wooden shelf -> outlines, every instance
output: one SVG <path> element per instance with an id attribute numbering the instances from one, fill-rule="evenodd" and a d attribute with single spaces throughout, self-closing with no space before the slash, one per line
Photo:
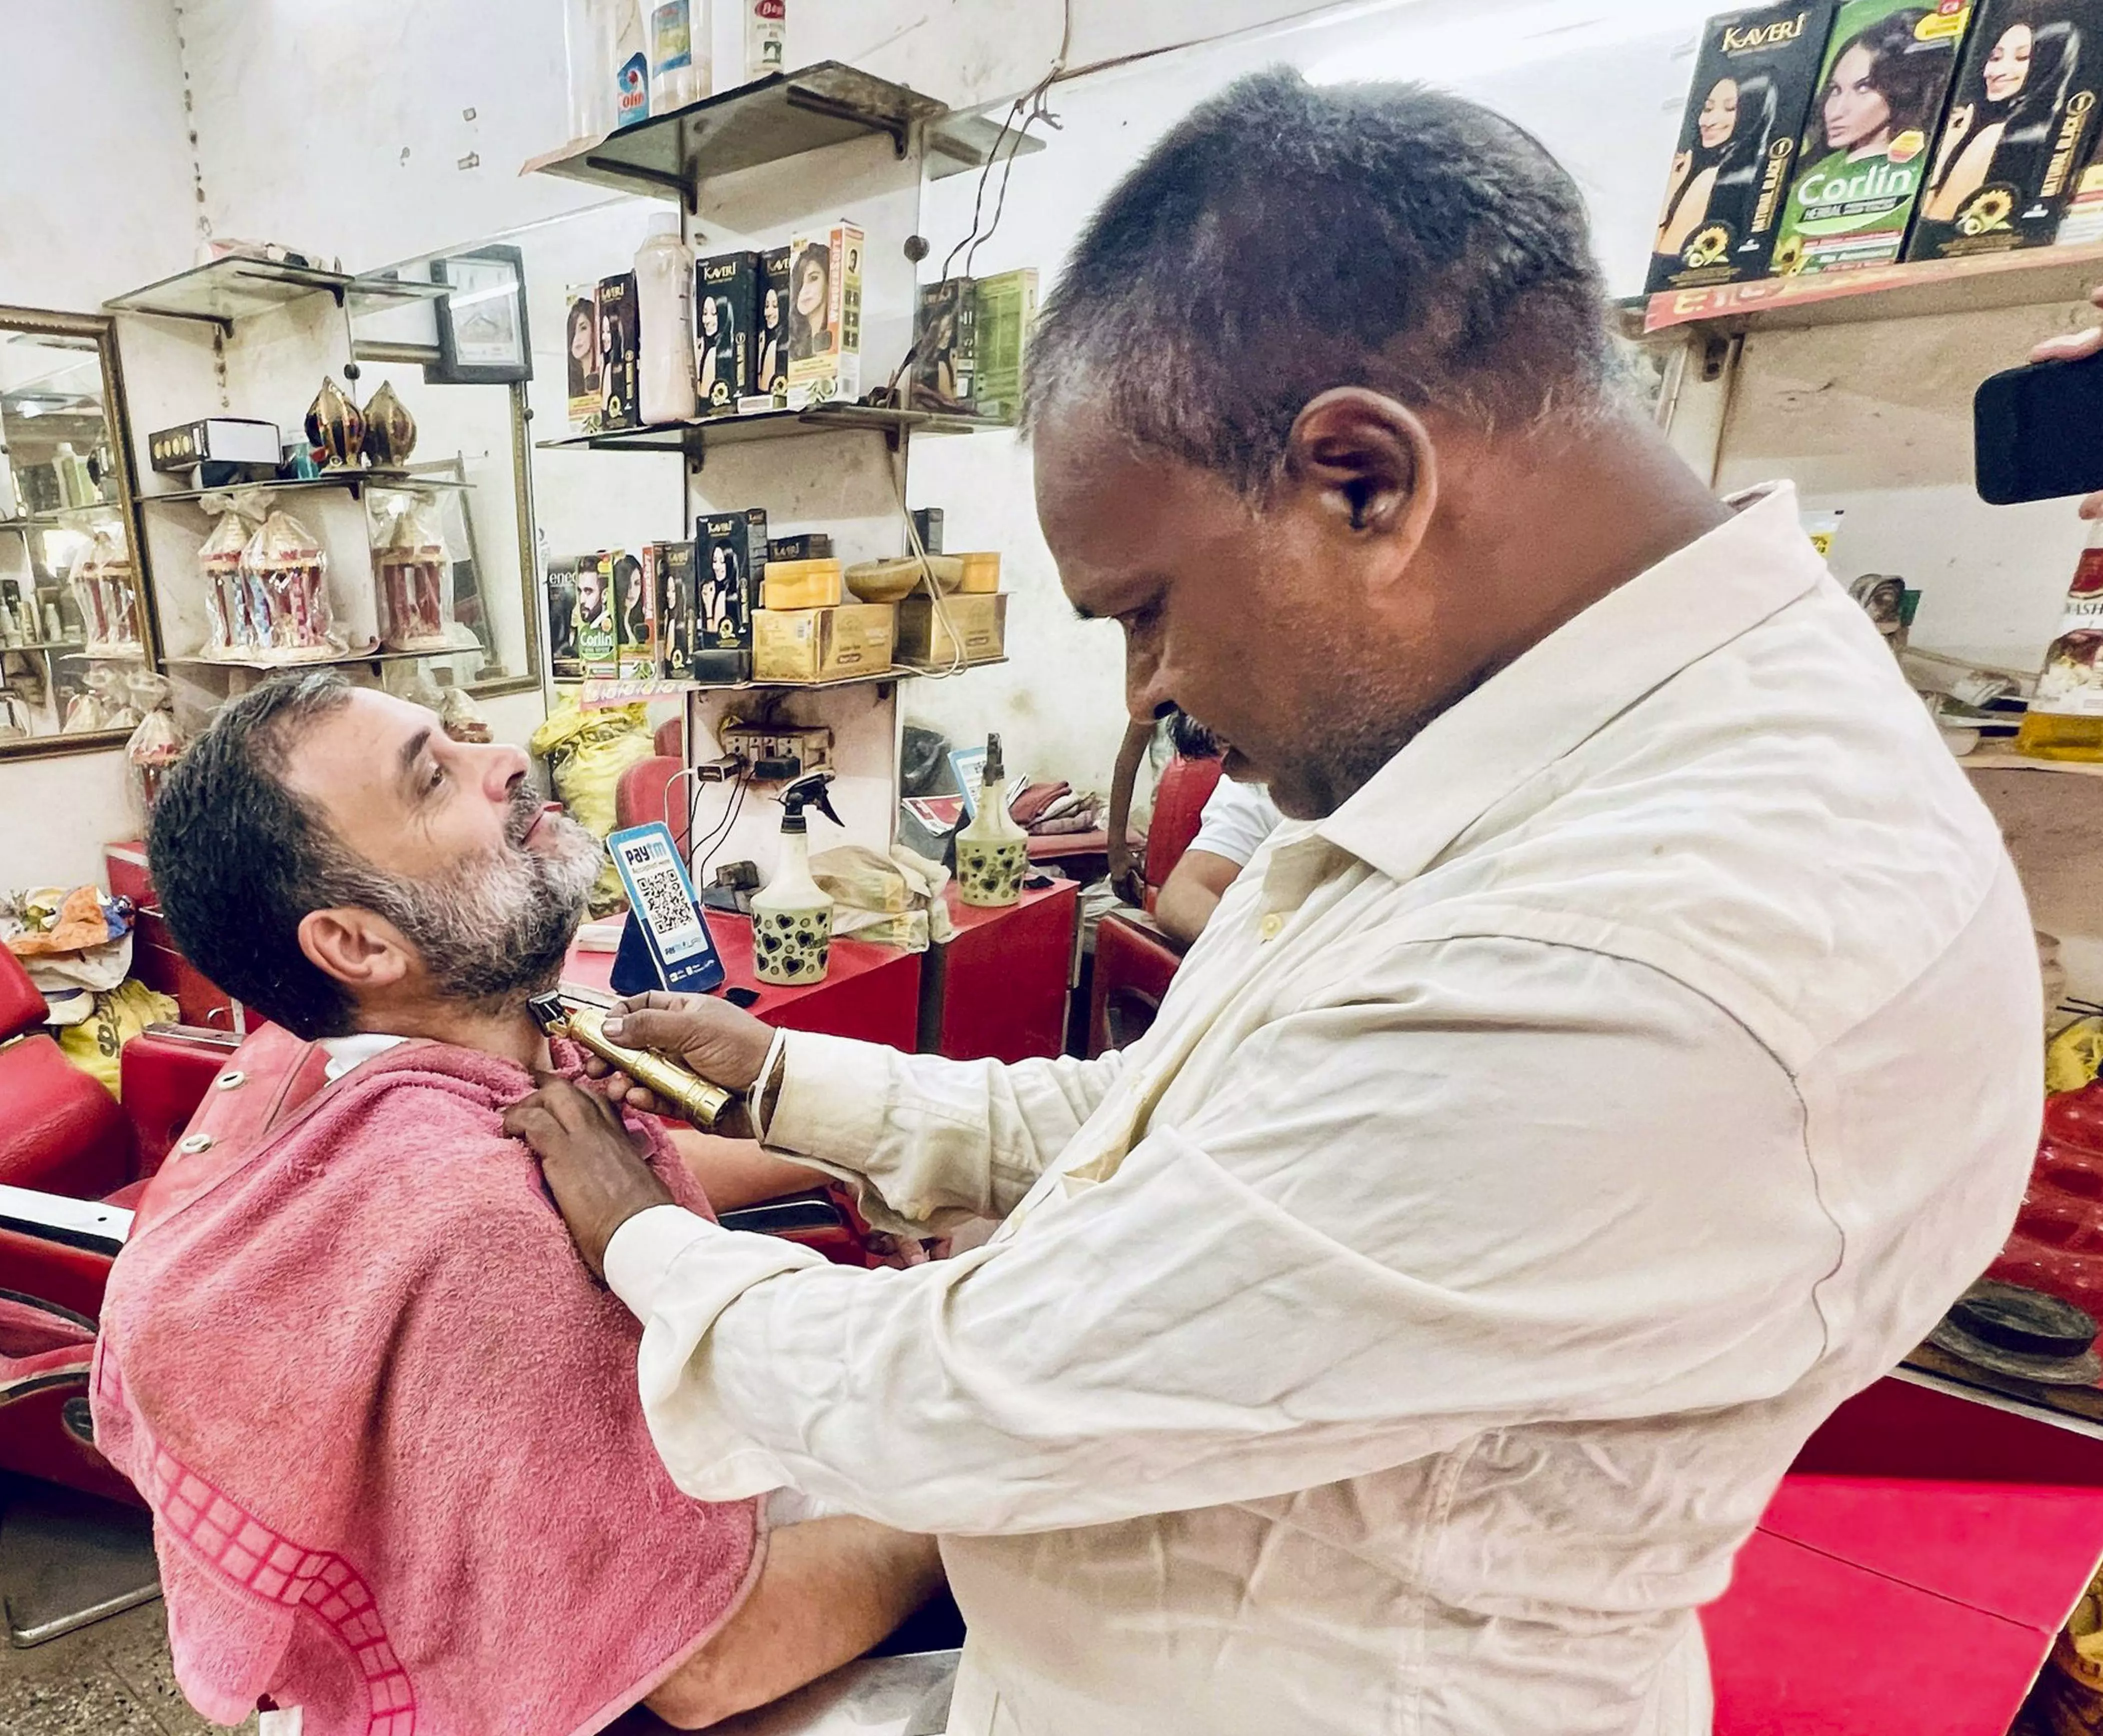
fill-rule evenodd
<path id="1" fill-rule="evenodd" d="M 1633 338 L 1656 338 L 1698 327 L 1719 336 L 1765 330 L 1785 330 L 2081 301 L 2103 277 L 2103 244 L 2026 250 L 2005 254 L 1757 281 L 1634 299 L 1621 304 L 1625 332 Z"/>
<path id="2" fill-rule="evenodd" d="M 573 436 L 536 442 L 537 450 L 678 453 L 698 460 L 712 447 L 842 431 L 871 431 L 883 433 L 893 446 L 905 433 L 958 434 L 1012 428 L 1008 423 L 929 411 L 894 409 L 850 403 L 833 403 L 803 409 L 697 419 L 693 421 Z"/>
<path id="3" fill-rule="evenodd" d="M 955 669 L 898 664 L 882 671 L 815 682 L 748 681 L 728 684 L 656 680 L 564 682 L 558 686 L 579 689 L 580 704 L 587 708 L 641 703 L 657 699 L 683 698 L 687 695 L 749 692 L 811 692 L 887 684 L 909 679 L 938 679 L 1008 662 L 1004 656 L 967 663 Z"/>
<path id="4" fill-rule="evenodd" d="M 692 211 L 702 180 L 795 158 L 826 147 L 874 135 L 889 136 L 900 158 L 907 155 L 914 131 L 949 113 L 946 104 L 834 60 L 727 90 L 671 113 L 616 131 L 597 142 L 579 141 L 527 162 L 520 172 L 546 174 L 633 195 L 678 199 Z M 976 135 L 945 135 L 942 154 L 960 169 L 969 166 Z"/>
<path id="5" fill-rule="evenodd" d="M 169 667 L 272 673 L 291 670 L 367 666 L 396 663 L 442 659 L 469 655 L 488 656 L 487 650 L 477 644 L 422 651 L 394 651 L 376 650 L 331 658 L 271 661 L 261 659 L 221 658 L 196 656 L 172 657 L 166 659 Z"/>

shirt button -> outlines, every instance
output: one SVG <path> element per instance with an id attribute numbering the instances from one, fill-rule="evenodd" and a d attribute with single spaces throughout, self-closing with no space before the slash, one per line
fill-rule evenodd
<path id="1" fill-rule="evenodd" d="M 1264 917 L 1260 926 L 1260 933 L 1262 939 L 1266 942 L 1276 939 L 1286 926 L 1286 917 L 1281 912 L 1274 912 Z"/>
<path id="2" fill-rule="evenodd" d="M 197 1155 L 210 1149 L 216 1143 L 214 1137 L 207 1134 L 199 1133 L 188 1135 L 179 1142 L 177 1150 L 186 1155 Z"/>
<path id="3" fill-rule="evenodd" d="M 246 1082 L 246 1073 L 238 1070 L 233 1070 L 221 1075 L 215 1081 L 216 1087 L 222 1090 L 229 1090 L 238 1088 Z"/>

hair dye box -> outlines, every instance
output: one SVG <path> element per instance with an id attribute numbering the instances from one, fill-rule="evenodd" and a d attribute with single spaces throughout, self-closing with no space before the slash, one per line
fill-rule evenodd
<path id="1" fill-rule="evenodd" d="M 692 542 L 650 544 L 644 550 L 646 574 L 656 606 L 658 659 L 656 673 L 664 680 L 684 682 L 695 679 L 695 658 L 699 632 L 696 547 Z"/>
<path id="2" fill-rule="evenodd" d="M 656 603 L 644 553 L 616 550 L 612 554 L 609 583 L 616 622 L 618 678 L 624 680 L 650 679 L 656 676 L 658 660 Z"/>
<path id="3" fill-rule="evenodd" d="M 953 277 L 918 286 L 914 326 L 914 356 L 910 374 L 910 407 L 950 413 L 970 413 L 976 398 L 977 304 L 976 281 L 968 277 Z"/>
<path id="4" fill-rule="evenodd" d="M 596 557 L 570 557 L 549 560 L 545 579 L 545 617 L 548 625 L 548 650 L 551 678 L 557 682 L 581 682 L 585 673 L 577 642 L 578 622 L 579 570 L 585 561 Z"/>
<path id="5" fill-rule="evenodd" d="M 855 225 L 841 222 L 824 232 L 791 238 L 788 380 L 789 407 L 800 408 L 834 400 L 853 402 L 860 394 L 863 233 Z"/>
<path id="6" fill-rule="evenodd" d="M 603 408 L 602 367 L 597 282 L 571 286 L 566 290 L 565 356 L 568 428 L 572 435 L 598 433 L 602 426 Z"/>
<path id="7" fill-rule="evenodd" d="M 1901 257 L 1932 166 L 1932 141 L 1937 137 L 1973 10 L 1970 0 L 1905 4 L 1902 0 L 1846 0 L 1838 12 L 1798 156 L 1798 166 L 1771 268 L 1777 277 L 1887 265 Z"/>
<path id="8" fill-rule="evenodd" d="M 580 558 L 576 565 L 574 646 L 582 677 L 611 681 L 619 676 L 619 631 L 615 600 L 616 565 L 625 555 L 623 551 L 601 551 Z"/>
<path id="9" fill-rule="evenodd" d="M 1647 291 L 1656 293 L 1760 277 L 1768 267 L 1838 0 L 1798 0 L 1798 3 L 1763 6 L 1713 18 L 1706 24 L 1654 249 Z"/>
<path id="10" fill-rule="evenodd" d="M 2103 162 L 2101 152 L 2081 173 L 2057 232 L 2058 244 L 2083 246 L 2103 242 Z"/>
<path id="11" fill-rule="evenodd" d="M 2096 140 L 2098 95 L 2103 95 L 2103 0 L 1980 0 L 1935 155 L 1907 258 L 1923 260 L 2001 252 L 2053 243 Z"/>
<path id="12" fill-rule="evenodd" d="M 980 416 L 1012 423 L 1020 420 L 1023 381 L 1029 340 L 1037 315 L 1039 276 L 1035 268 L 1026 268 L 976 279 L 977 326 L 976 335 L 976 411 Z"/>
<path id="13" fill-rule="evenodd" d="M 791 249 L 785 247 L 763 251 L 758 256 L 753 388 L 756 396 L 771 397 L 778 394 L 786 397 L 789 355 L 788 335 L 791 299 L 790 275 Z"/>
<path id="14" fill-rule="evenodd" d="M 740 400 L 755 391 L 756 360 L 754 340 L 759 322 L 759 255 L 754 251 L 740 251 L 700 260 L 696 263 L 694 303 L 696 377 L 700 406 L 705 415 L 736 415 Z"/>
<path id="15" fill-rule="evenodd" d="M 696 629 L 691 679 L 708 684 L 728 685 L 749 679 L 752 667 L 753 624 L 756 593 L 767 556 L 767 516 L 763 508 L 705 516 L 698 522 L 696 546 Z"/>
<path id="16" fill-rule="evenodd" d="M 600 337 L 602 428 L 609 431 L 640 426 L 637 393 L 639 340 L 639 308 L 634 274 L 630 272 L 601 280 L 597 296 Z"/>

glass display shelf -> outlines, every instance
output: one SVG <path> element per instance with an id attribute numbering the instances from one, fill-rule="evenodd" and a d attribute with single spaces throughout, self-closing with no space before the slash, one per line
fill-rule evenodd
<path id="1" fill-rule="evenodd" d="M 2002 254 L 1749 282 L 1633 298 L 1618 304 L 1625 335 L 1634 339 L 1673 337 L 1694 327 L 1716 335 L 1873 322 L 1939 314 L 1981 312 L 2085 300 L 2103 265 L 2103 245 L 2042 247 Z"/>
<path id="2" fill-rule="evenodd" d="M 598 141 L 576 141 L 526 162 L 521 172 L 546 174 L 633 195 L 676 198 L 694 211 L 701 180 L 794 158 L 827 147 L 872 135 L 888 135 L 900 158 L 907 155 L 914 129 L 949 115 L 945 103 L 836 61 L 825 61 L 794 73 L 777 74 L 712 95 L 674 112 L 619 129 Z M 967 130 L 943 148 L 943 161 L 963 169 L 977 135 Z"/>
<path id="3" fill-rule="evenodd" d="M 354 496 L 367 486 L 407 491 L 465 491 L 474 485 L 456 479 L 426 476 L 412 472 L 367 469 L 327 471 L 314 477 L 224 484 L 213 487 L 143 494 L 138 497 L 144 504 L 198 502 L 210 496 L 265 489 L 279 494 L 309 493 L 327 490 L 349 489 Z"/>
<path id="4" fill-rule="evenodd" d="M 247 659 L 228 657 L 180 656 L 167 659 L 169 667 L 269 673 L 315 668 L 360 667 L 385 664 L 442 660 L 473 655 L 487 658 L 490 653 L 480 645 L 466 645 L 423 651 L 393 651 L 377 649 L 331 658 L 273 661 L 260 659 Z"/>
<path id="5" fill-rule="evenodd" d="M 329 294 L 340 307 L 438 300 L 448 292 L 447 285 L 376 277 L 357 277 L 319 268 L 229 256 L 106 300 L 104 310 L 211 323 L 230 335 L 234 322 L 273 310 L 315 294 Z"/>
<path id="6" fill-rule="evenodd" d="M 948 667 L 896 664 L 884 670 L 816 682 L 749 681 L 736 683 L 703 683 L 656 679 L 562 681 L 555 684 L 558 690 L 580 689 L 582 705 L 602 707 L 697 695 L 754 692 L 804 692 L 887 684 L 907 679 L 941 678 L 1007 663 L 1008 659 L 1003 656 L 969 662 L 954 669 Z"/>
<path id="7" fill-rule="evenodd" d="M 60 642 L 26 642 L 16 645 L 0 641 L 0 653 L 24 655 L 38 654 L 48 657 L 85 652 L 85 640 L 76 639 Z"/>
<path id="8" fill-rule="evenodd" d="M 123 510 L 118 503 L 102 501 L 80 507 L 71 507 L 56 511 L 30 513 L 14 517 L 0 518 L 0 531 L 24 532 L 33 530 L 65 528 L 65 521 L 71 517 L 98 513 L 118 514 Z"/>
<path id="9" fill-rule="evenodd" d="M 572 436 L 536 442 L 539 450 L 674 452 L 699 459 L 709 447 L 846 430 L 882 432 L 894 446 L 901 435 L 909 433 L 948 435 L 1013 428 L 1006 422 L 929 411 L 894 409 L 858 404 L 832 403 L 808 408 L 697 419 L 692 421 Z"/>

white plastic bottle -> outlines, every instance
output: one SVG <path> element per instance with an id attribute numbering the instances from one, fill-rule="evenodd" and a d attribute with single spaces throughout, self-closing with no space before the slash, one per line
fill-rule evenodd
<path id="1" fill-rule="evenodd" d="M 1017 904 L 1028 868 L 1028 835 L 1009 814 L 1006 776 L 998 735 L 989 736 L 981 786 L 972 819 L 957 834 L 956 871 L 959 896 L 965 904 L 985 908 Z"/>
<path id="2" fill-rule="evenodd" d="M 634 259 L 638 310 L 638 401 L 640 420 L 646 426 L 690 420 L 698 414 L 692 300 L 695 262 L 692 251 L 681 238 L 679 217 L 673 214 L 654 219 L 652 232 Z"/>
<path id="3" fill-rule="evenodd" d="M 710 40 L 708 29 L 706 0 L 657 0 L 650 13 L 651 113 L 660 116 L 695 102 L 709 95 Z"/>
<path id="4" fill-rule="evenodd" d="M 647 27 L 641 0 L 593 0 L 602 73 L 612 93 L 613 123 L 616 127 L 628 127 L 650 118 L 650 59 Z"/>
<path id="5" fill-rule="evenodd" d="M 746 10 L 746 78 L 749 82 L 787 71 L 785 0 L 742 0 Z"/>
<path id="6" fill-rule="evenodd" d="M 829 965 L 834 900 L 817 885 L 809 872 L 807 805 L 814 806 L 838 824 L 826 792 L 831 775 L 822 773 L 791 785 L 782 799 L 785 810 L 776 870 L 763 890 L 752 899 L 755 975 L 759 981 L 781 985 L 807 984 L 824 980 Z"/>

